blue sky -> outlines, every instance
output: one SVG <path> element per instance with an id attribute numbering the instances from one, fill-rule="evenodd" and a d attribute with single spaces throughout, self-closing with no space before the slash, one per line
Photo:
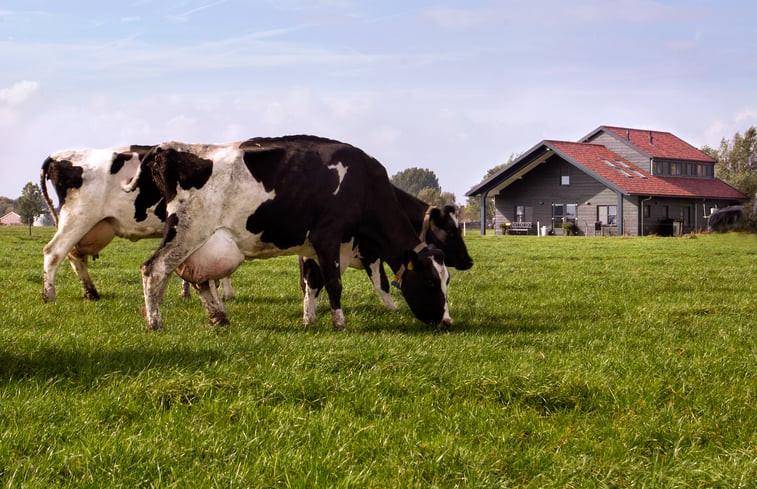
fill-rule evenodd
<path id="1" fill-rule="evenodd" d="M 644 0 L 447 1 L 289 0 L 251 1 L 232 0 L 0 1 L 0 195 L 17 198 L 26 182 L 38 182 L 40 165 L 48 154 L 58 149 L 156 143 L 165 140 L 220 142 L 263 136 L 306 133 L 334 138 L 359 146 L 383 163 L 390 175 L 410 166 L 429 168 L 436 172 L 443 190 L 455 193 L 459 202 L 488 169 L 546 139 L 575 140 L 604 124 L 672 132 L 695 146 L 711 145 L 757 124 L 757 2 Z"/>

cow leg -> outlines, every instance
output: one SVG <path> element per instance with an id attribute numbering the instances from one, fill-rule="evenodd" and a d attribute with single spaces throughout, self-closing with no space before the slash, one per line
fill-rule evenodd
<path id="1" fill-rule="evenodd" d="M 185 300 L 191 298 L 191 283 L 185 280 L 182 280 L 182 286 L 181 290 L 180 297 Z"/>
<path id="2" fill-rule="evenodd" d="M 233 290 L 230 281 L 230 277 L 223 277 L 220 282 L 223 289 L 223 297 L 224 301 L 232 300 L 235 298 Z"/>
<path id="3" fill-rule="evenodd" d="M 317 247 L 316 249 L 325 288 L 328 295 L 331 308 L 333 326 L 334 330 L 341 330 L 346 329 L 346 325 L 344 315 L 341 306 L 341 294 L 342 290 L 341 271 L 338 245 L 332 252 L 329 248 L 319 251 Z"/>
<path id="4" fill-rule="evenodd" d="M 88 255 L 80 256 L 70 253 L 68 257 L 72 267 L 81 282 L 83 289 L 83 297 L 90 300 L 98 300 L 100 297 L 88 272 Z"/>
<path id="5" fill-rule="evenodd" d="M 314 259 L 300 257 L 300 267 L 301 287 L 304 293 L 303 310 L 303 325 L 308 326 L 315 325 L 316 321 L 317 297 L 323 287 L 323 279 L 320 268 Z"/>
<path id="6" fill-rule="evenodd" d="M 80 240 L 95 223 L 90 223 L 80 222 L 73 226 L 69 224 L 71 221 L 63 218 L 59 224 L 58 230 L 52 239 L 47 243 L 43 249 L 43 285 L 42 298 L 43 302 L 55 302 L 56 298 L 55 281 L 58 268 L 62 262 Z M 75 265 L 74 270 L 80 278 L 79 271 Z M 86 273 L 86 263 L 82 266 Z M 92 279 L 87 275 L 90 284 Z"/>
<path id="7" fill-rule="evenodd" d="M 225 307 L 218 294 L 215 281 L 211 280 L 195 286 L 198 291 L 198 295 L 201 301 L 205 306 L 208 312 L 208 315 L 212 324 L 224 325 L 228 324 L 228 316 Z"/>
<path id="8" fill-rule="evenodd" d="M 163 242 L 155 252 L 141 267 L 145 301 L 145 309 L 146 327 L 147 331 L 159 330 L 163 328 L 160 312 L 160 307 L 168 280 L 177 267 L 186 260 L 193 250 L 199 247 L 193 243 L 181 244 L 173 244 L 176 239 L 168 246 Z"/>
<path id="9" fill-rule="evenodd" d="M 64 250 L 63 249 L 66 245 L 60 243 L 60 236 L 58 234 L 43 248 L 43 285 L 42 298 L 43 302 L 55 302 L 56 298 L 55 284 L 55 280 L 59 266 L 73 245 Z"/>
<path id="10" fill-rule="evenodd" d="M 384 270 L 383 264 L 381 260 L 376 260 L 369 263 L 364 262 L 364 267 L 372 283 L 375 290 L 378 294 L 386 308 L 391 311 L 396 311 L 397 307 L 390 294 L 390 286 Z"/>

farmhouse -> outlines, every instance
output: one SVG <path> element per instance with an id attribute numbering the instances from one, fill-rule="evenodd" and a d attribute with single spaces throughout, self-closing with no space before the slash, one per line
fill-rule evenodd
<path id="1" fill-rule="evenodd" d="M 668 132 L 605 126 L 601 126 L 576 142 L 545 140 L 538 143 L 506 167 L 469 190 L 465 196 L 481 196 L 483 217 L 486 198 L 493 196 L 495 200 L 495 229 L 534 234 L 542 230 L 556 234 L 567 232 L 584 235 L 672 235 L 706 229 L 708 217 L 712 210 L 747 200 L 747 196 L 715 177 L 715 159 Z"/>
<path id="2" fill-rule="evenodd" d="M 22 225 L 21 219 L 20 215 L 13 211 L 6 214 L 0 218 L 0 225 L 5 226 L 18 226 Z"/>

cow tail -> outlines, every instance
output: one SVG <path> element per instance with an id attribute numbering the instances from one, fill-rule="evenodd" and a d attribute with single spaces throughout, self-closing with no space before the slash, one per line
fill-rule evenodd
<path id="1" fill-rule="evenodd" d="M 138 184 L 141 174 L 143 165 L 141 163 L 135 174 L 131 179 L 127 181 L 122 185 L 122 189 L 127 193 L 134 192 L 138 186 Z"/>
<path id="2" fill-rule="evenodd" d="M 58 227 L 58 223 L 59 221 L 57 213 L 50 197 L 47 190 L 46 180 L 48 179 L 48 172 L 50 163 L 54 161 L 52 158 L 48 157 L 44 162 L 41 169 L 40 174 L 40 186 L 44 199 L 53 218 L 56 228 Z"/>
<path id="3" fill-rule="evenodd" d="M 134 176 L 129 180 L 122 185 L 122 190 L 128 193 L 135 191 L 139 185 L 141 174 L 145 168 L 154 158 L 155 148 L 151 148 L 145 155 L 140 157 L 140 164 Z"/>

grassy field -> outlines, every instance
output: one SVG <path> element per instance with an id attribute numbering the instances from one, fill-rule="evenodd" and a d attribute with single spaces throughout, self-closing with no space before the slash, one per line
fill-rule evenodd
<path id="1" fill-rule="evenodd" d="M 228 304 L 231 324 L 223 329 L 210 325 L 198 300 L 180 301 L 178 279 L 172 279 L 163 306 L 164 332 L 146 334 L 139 309 L 143 302 L 139 266 L 158 243 L 115 240 L 91 269 L 102 300 L 87 303 L 68 264 L 59 269 L 57 304 L 41 304 L 41 249 L 53 233 L 50 229 L 0 229 L 0 275 L 5 293 L 0 305 L 0 487 L 660 487 L 757 488 L 757 238 L 738 234 L 689 238 L 469 237 L 467 245 L 477 264 L 468 272 L 452 271 L 450 295 L 453 329 L 444 334 L 415 321 L 396 290 L 399 313 L 386 312 L 361 271 L 346 273 L 343 302 L 350 333 L 333 333 L 327 304 L 319 306 L 319 328 L 303 329 L 296 257 L 248 262 L 232 277 L 238 299 Z"/>

